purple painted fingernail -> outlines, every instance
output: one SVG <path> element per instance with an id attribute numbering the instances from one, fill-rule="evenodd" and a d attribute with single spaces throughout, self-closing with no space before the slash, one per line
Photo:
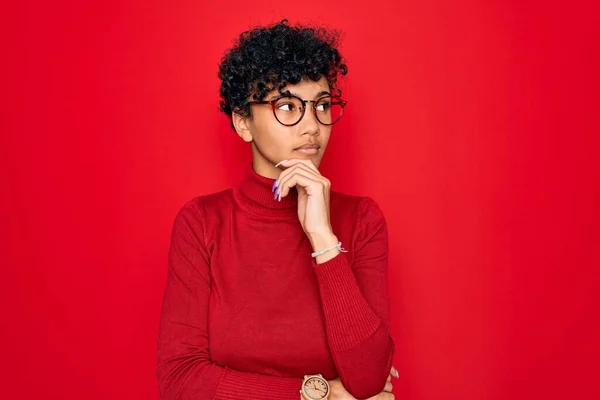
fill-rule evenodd
<path id="1" fill-rule="evenodd" d="M 274 200 L 277 198 L 279 189 L 277 188 L 279 187 L 276 187 L 274 193 Z"/>
<path id="2" fill-rule="evenodd" d="M 277 185 L 278 181 L 279 180 L 275 180 L 272 186 L 272 192 L 274 191 Z"/>

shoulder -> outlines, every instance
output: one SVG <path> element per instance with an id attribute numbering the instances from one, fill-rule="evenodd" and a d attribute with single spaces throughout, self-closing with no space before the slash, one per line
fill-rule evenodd
<path id="1" fill-rule="evenodd" d="M 380 251 L 384 254 L 387 250 L 387 225 L 384 215 L 377 202 L 372 197 L 362 196 L 350 195 L 332 191 L 331 200 L 331 218 L 332 226 L 342 242 L 347 243 L 352 250 L 357 254 L 366 248 L 370 248 L 369 252 L 376 251 Z"/>
<path id="2" fill-rule="evenodd" d="M 193 198 L 184 204 L 178 211 L 175 219 L 175 223 L 200 224 L 204 224 L 212 217 L 216 216 L 221 212 L 230 208 L 233 203 L 232 188 L 221 191 L 203 195 Z"/>
<path id="3" fill-rule="evenodd" d="M 331 191 L 331 211 L 356 220 L 365 222 L 374 221 L 378 221 L 385 222 L 385 218 L 378 204 L 373 198 L 366 196 L 360 196 L 347 194 L 335 191 Z"/>
<path id="4" fill-rule="evenodd" d="M 186 243 L 194 246 L 194 248 L 201 248 L 205 247 L 208 239 L 215 226 L 219 226 L 220 215 L 230 207 L 232 194 L 232 189 L 223 190 L 223 191 L 195 197 L 184 204 L 179 210 L 176 215 L 172 226 L 171 237 L 171 243 L 180 245 Z"/>

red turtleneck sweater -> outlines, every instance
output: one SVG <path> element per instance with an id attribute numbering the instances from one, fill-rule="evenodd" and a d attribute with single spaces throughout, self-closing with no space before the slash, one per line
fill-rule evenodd
<path id="1" fill-rule="evenodd" d="M 394 346 L 390 333 L 387 281 L 388 240 L 385 219 L 375 202 L 369 198 L 332 192 L 330 209 L 333 231 L 347 251 L 322 264 L 316 264 L 311 256 L 313 250 L 297 218 L 297 192 L 293 190 L 279 202 L 274 200 L 271 190 L 274 180 L 260 176 L 250 167 L 239 187 L 193 199 L 182 208 L 175 219 L 168 261 L 168 274 L 160 324 L 157 372 L 161 396 L 163 400 L 257 399 L 298 400 L 303 375 L 322 374 L 328 381 L 338 377 L 350 394 L 359 399 L 370 397 L 382 391 L 391 368 Z"/>

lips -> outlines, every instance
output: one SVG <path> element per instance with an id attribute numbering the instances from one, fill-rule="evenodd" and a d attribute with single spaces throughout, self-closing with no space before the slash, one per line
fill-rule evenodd
<path id="1" fill-rule="evenodd" d="M 320 146 L 317 144 L 306 144 L 297 148 L 297 150 L 312 150 L 310 149 L 316 150 L 320 149 Z"/>

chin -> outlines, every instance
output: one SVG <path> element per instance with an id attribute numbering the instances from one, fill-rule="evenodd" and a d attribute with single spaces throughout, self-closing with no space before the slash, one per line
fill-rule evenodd
<path id="1" fill-rule="evenodd" d="M 294 151 L 291 154 L 288 159 L 292 159 L 309 160 L 318 168 L 320 164 L 322 159 L 323 154 L 320 152 L 317 154 L 312 155 L 308 154 L 304 154 L 300 152 Z"/>

